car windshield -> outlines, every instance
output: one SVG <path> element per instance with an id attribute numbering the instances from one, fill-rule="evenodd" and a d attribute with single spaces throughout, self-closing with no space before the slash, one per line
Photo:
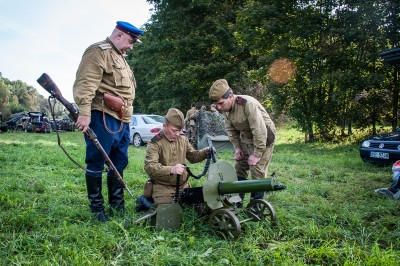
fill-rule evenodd
<path id="1" fill-rule="evenodd" d="M 144 122 L 147 124 L 151 124 L 164 123 L 165 119 L 164 117 L 156 115 L 153 115 L 149 116 L 144 116 L 142 117 Z"/>

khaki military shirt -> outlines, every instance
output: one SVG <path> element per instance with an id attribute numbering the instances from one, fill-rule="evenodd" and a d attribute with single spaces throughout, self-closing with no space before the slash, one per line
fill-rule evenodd
<path id="1" fill-rule="evenodd" d="M 207 158 L 208 152 L 208 147 L 201 150 L 195 150 L 188 140 L 186 136 L 181 135 L 176 141 L 169 141 L 165 136 L 162 131 L 154 137 L 147 145 L 144 169 L 154 183 L 153 196 L 154 197 L 164 194 L 173 194 L 176 186 L 176 175 L 171 174 L 171 169 L 177 164 L 186 164 L 186 159 L 191 163 L 197 163 Z M 180 180 L 180 187 L 186 184 L 188 178 L 188 174 L 185 170 Z M 167 187 L 159 188 L 155 185 L 162 185 Z"/>
<path id="2" fill-rule="evenodd" d="M 127 104 L 124 121 L 129 123 L 133 110 L 132 103 L 135 97 L 136 81 L 133 72 L 125 59 L 109 38 L 105 40 L 94 44 L 87 48 L 84 53 L 76 74 L 76 79 L 73 88 L 74 101 L 78 106 L 81 115 L 90 116 L 92 110 L 97 110 L 101 111 L 103 109 L 102 100 L 102 94 L 105 92 L 124 98 Z M 118 115 L 113 111 L 104 106 L 104 111 L 117 119 Z"/>
<path id="3" fill-rule="evenodd" d="M 254 144 L 254 154 L 260 157 L 265 151 L 267 146 L 275 142 L 276 130 L 274 123 L 265 109 L 255 98 L 245 95 L 234 95 L 234 103 L 231 110 L 228 112 L 224 112 L 225 122 L 225 126 L 230 140 L 235 148 L 241 148 L 241 143 L 246 144 Z"/>
<path id="4" fill-rule="evenodd" d="M 187 111 L 186 115 L 185 120 L 193 119 L 195 114 L 196 114 L 196 110 L 197 111 L 195 107 L 193 107 Z"/>

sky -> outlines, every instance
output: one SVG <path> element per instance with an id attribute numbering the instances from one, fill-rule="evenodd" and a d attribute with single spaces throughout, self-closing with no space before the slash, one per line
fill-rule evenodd
<path id="1" fill-rule="evenodd" d="M 57 85 L 66 99 L 73 102 L 72 89 L 77 69 L 84 51 L 91 44 L 103 40 L 110 35 L 115 26 L 117 21 L 126 21 L 139 28 L 150 19 L 152 6 L 144 0 L 115 0 L 111 1 L 99 0 L 0 0 L 0 71 L 3 77 L 13 81 L 20 80 L 33 87 L 46 98 L 50 95 L 36 81 L 42 73 L 47 73 Z"/>

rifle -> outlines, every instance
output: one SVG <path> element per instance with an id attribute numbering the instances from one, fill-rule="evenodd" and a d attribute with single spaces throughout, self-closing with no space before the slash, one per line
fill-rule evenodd
<path id="1" fill-rule="evenodd" d="M 76 106 L 69 102 L 63 97 L 61 92 L 55 83 L 48 74 L 44 73 L 37 79 L 38 83 L 47 91 L 52 95 L 48 98 L 54 98 L 60 102 L 69 112 L 69 116 L 75 123 L 77 120 L 79 115 L 79 111 Z M 113 171 L 114 174 L 122 185 L 126 189 L 130 196 L 134 197 L 132 193 L 129 189 L 121 176 L 115 167 L 111 160 L 98 140 L 96 135 L 92 129 L 88 128 L 85 134 L 88 136 L 91 141 L 96 147 L 100 152 L 104 158 L 109 170 Z"/>

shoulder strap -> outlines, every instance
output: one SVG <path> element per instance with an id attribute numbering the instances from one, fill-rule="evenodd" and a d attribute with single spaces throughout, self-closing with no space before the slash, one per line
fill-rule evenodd
<path id="1" fill-rule="evenodd" d="M 157 142 L 162 139 L 163 136 L 162 135 L 158 133 L 159 134 L 157 134 L 150 140 L 153 142 Z"/>
<path id="2" fill-rule="evenodd" d="M 238 96 L 237 95 L 236 102 L 237 104 L 241 105 L 245 105 L 247 101 L 247 100 L 242 97 Z"/>
<path id="3" fill-rule="evenodd" d="M 113 47 L 108 43 L 104 43 L 97 45 L 103 50 L 111 49 Z"/>

